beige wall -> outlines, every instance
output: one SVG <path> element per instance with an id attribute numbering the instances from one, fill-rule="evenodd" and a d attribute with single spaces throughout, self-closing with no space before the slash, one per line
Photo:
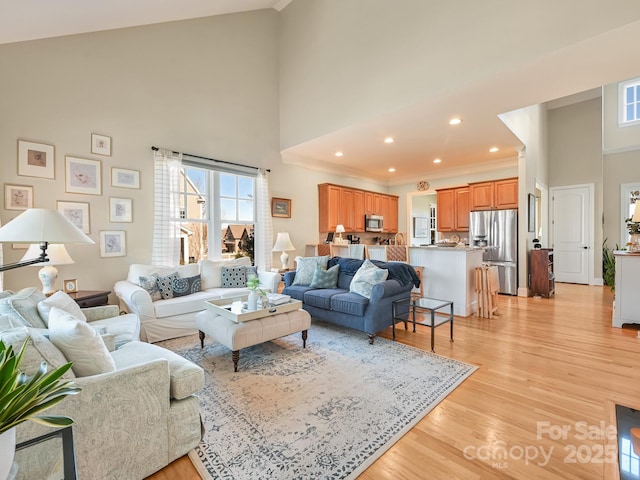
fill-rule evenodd
<path id="1" fill-rule="evenodd" d="M 88 202 L 90 206 L 91 238 L 97 242 L 100 230 L 126 230 L 127 257 L 100 258 L 98 246 L 70 245 L 68 250 L 77 263 L 59 267 L 60 279 L 77 278 L 81 289 L 111 289 L 115 281 L 125 277 L 130 263 L 148 263 L 151 258 L 153 187 L 152 145 L 258 166 L 275 167 L 280 164 L 279 147 L 277 61 L 277 11 L 260 11 L 13 44 L 0 46 L 0 132 L 1 183 L 34 185 L 35 207 L 56 208 L 56 200 Z M 55 144 L 55 180 L 17 176 L 17 138 Z M 99 160 L 102 164 L 102 196 L 94 196 L 64 193 L 65 154 Z M 108 223 L 108 197 L 133 198 L 133 223 Z M 132 168 L 141 172 L 141 190 L 110 187 L 110 167 Z M 27 267 L 5 273 L 5 288 L 15 289 L 38 284 L 36 267 Z M 90 154 L 90 136 L 93 131 L 113 138 L 112 156 L 106 157 Z M 18 260 L 24 252 L 4 244 L 5 262 Z M 18 213 L 2 209 L 0 218 L 4 224 Z"/>
<path id="2" fill-rule="evenodd" d="M 594 213 L 593 217 L 594 235 L 593 243 L 594 253 L 594 263 L 593 267 L 594 277 L 598 279 L 602 279 L 602 254 L 603 230 L 602 225 L 604 196 L 603 185 L 602 140 L 602 101 L 600 97 L 583 102 L 555 109 L 549 110 L 549 187 L 555 187 L 588 184 L 594 184 Z"/>

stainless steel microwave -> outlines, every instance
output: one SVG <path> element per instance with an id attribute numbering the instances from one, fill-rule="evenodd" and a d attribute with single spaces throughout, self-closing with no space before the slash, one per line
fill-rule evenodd
<path id="1" fill-rule="evenodd" d="M 371 215 L 365 214 L 365 231 L 370 232 L 383 232 L 383 216 L 375 215 Z"/>

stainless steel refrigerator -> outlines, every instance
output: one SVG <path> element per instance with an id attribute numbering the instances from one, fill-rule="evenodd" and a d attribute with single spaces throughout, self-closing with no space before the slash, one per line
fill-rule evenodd
<path id="1" fill-rule="evenodd" d="M 470 241 L 473 246 L 485 247 L 483 255 L 483 261 L 488 264 L 497 266 L 500 280 L 500 293 L 517 295 L 518 265 L 518 247 L 517 236 L 518 230 L 517 209 L 503 210 L 475 211 L 470 212 Z"/>

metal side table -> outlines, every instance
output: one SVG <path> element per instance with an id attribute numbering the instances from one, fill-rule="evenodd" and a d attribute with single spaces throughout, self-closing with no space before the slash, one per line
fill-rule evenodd
<path id="1" fill-rule="evenodd" d="M 409 311 L 413 325 L 413 332 L 416 332 L 416 324 L 426 326 L 431 328 L 431 352 L 434 352 L 434 340 L 435 328 L 446 323 L 450 323 L 450 341 L 453 342 L 454 313 L 454 306 L 452 301 L 436 299 L 424 297 L 413 297 L 410 299 L 401 299 L 393 302 L 393 314 L 394 318 L 393 325 L 393 335 L 395 340 L 395 324 L 397 307 L 401 304 L 406 305 L 409 301 Z M 430 312 L 430 321 L 416 322 L 416 313 Z M 436 317 L 436 311 L 448 307 L 450 307 L 448 316 L 440 316 Z"/>

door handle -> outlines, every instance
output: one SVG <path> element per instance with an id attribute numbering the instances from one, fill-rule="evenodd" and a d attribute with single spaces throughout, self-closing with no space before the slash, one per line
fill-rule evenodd
<path id="1" fill-rule="evenodd" d="M 583 249 L 585 249 L 585 250 L 589 248 L 588 246 L 584 246 Z"/>

